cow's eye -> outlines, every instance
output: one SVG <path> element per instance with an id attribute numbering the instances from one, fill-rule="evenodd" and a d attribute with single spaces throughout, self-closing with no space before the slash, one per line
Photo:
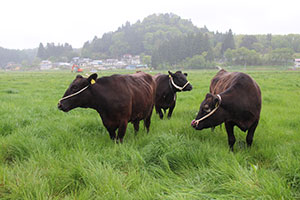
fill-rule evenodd
<path id="1" fill-rule="evenodd" d="M 70 88 L 73 90 L 77 90 L 78 88 L 78 86 L 74 85 Z"/>
<path id="2" fill-rule="evenodd" d="M 205 112 L 209 113 L 211 110 L 208 105 L 205 105 L 203 109 Z"/>

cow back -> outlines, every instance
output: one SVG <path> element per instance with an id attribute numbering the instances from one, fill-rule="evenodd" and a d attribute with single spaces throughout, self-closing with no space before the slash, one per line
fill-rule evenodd
<path id="1" fill-rule="evenodd" d="M 259 87 L 257 83 L 248 75 L 244 73 L 238 72 L 229 72 L 222 70 L 212 79 L 210 87 L 210 92 L 213 94 L 220 94 L 222 93 L 227 95 L 225 96 L 231 96 L 230 100 L 226 102 L 230 107 L 232 111 L 237 113 L 241 112 L 247 112 L 248 114 L 241 114 L 244 116 L 250 114 L 253 118 L 249 122 L 250 124 L 254 120 L 259 119 L 261 108 L 261 92 Z"/>

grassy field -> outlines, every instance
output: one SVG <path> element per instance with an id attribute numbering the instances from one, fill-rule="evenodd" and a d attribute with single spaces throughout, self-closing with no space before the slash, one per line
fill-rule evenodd
<path id="1" fill-rule="evenodd" d="M 230 152 L 227 143 L 227 135 L 224 127 L 217 127 L 213 133 L 209 130 L 197 131 L 190 127 L 191 120 L 195 118 L 201 102 L 208 91 L 210 81 L 217 71 L 189 71 L 188 79 L 193 85 L 193 91 L 178 94 L 177 104 L 171 119 L 160 120 L 154 112 L 149 134 L 141 127 L 140 132 L 135 137 L 132 124 L 128 126 L 123 145 L 115 144 L 109 139 L 109 135 L 96 111 L 89 109 L 75 109 L 68 113 L 63 113 L 57 109 L 57 103 L 75 75 L 68 72 L 0 72 L 0 199 L 159 199 L 300 199 L 300 71 L 252 71 L 248 72 L 261 86 L 263 101 L 261 119 L 254 136 L 252 149 L 245 148 L 245 133 L 235 128 L 236 141 L 234 153 Z M 105 75 L 114 73 L 105 71 Z"/>

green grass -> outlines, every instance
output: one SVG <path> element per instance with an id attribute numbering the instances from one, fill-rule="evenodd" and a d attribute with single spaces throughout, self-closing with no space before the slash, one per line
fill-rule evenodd
<path id="1" fill-rule="evenodd" d="M 68 113 L 63 113 L 57 109 L 57 103 L 75 75 L 68 72 L 0 72 L 0 199 L 152 199 L 294 199 L 300 199 L 300 96 L 300 72 L 280 71 L 252 71 L 248 72 L 261 86 L 263 101 L 261 119 L 255 134 L 252 149 L 245 148 L 245 133 L 235 128 L 236 141 L 234 154 L 230 152 L 227 143 L 227 135 L 224 127 L 217 127 L 213 133 L 210 129 L 197 131 L 190 127 L 190 122 L 197 114 L 200 104 L 208 90 L 210 81 L 217 71 L 188 71 L 188 78 L 194 88 L 191 92 L 179 93 L 176 106 L 172 118 L 163 120 L 153 113 L 149 135 L 142 127 L 135 137 L 133 126 L 129 125 L 122 145 L 116 144 L 109 139 L 109 135 L 96 111 L 89 109 L 75 109 Z M 105 71 L 105 75 L 114 73 Z"/>

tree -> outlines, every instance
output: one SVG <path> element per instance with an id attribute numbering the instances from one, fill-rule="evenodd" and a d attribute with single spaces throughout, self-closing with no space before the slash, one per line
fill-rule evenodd
<path id="1" fill-rule="evenodd" d="M 192 58 L 195 55 L 202 55 L 205 51 L 205 56 L 204 56 L 206 60 L 212 61 L 214 57 L 209 37 L 206 33 L 204 36 L 201 32 L 194 34 L 189 34 L 186 36 L 179 36 L 175 38 L 165 42 L 158 47 L 158 48 L 153 51 L 152 58 L 152 66 L 154 67 L 163 64 L 174 66 L 181 62 L 188 57 Z"/>
<path id="2" fill-rule="evenodd" d="M 151 56 L 149 55 L 141 54 L 141 57 L 140 55 L 142 63 L 146 64 L 148 67 L 151 67 Z"/>
<path id="3" fill-rule="evenodd" d="M 258 42 L 254 43 L 252 45 L 253 50 L 255 50 L 255 51 L 260 53 L 264 53 L 264 48 L 263 44 L 262 44 Z"/>
<path id="4" fill-rule="evenodd" d="M 221 59 L 222 57 L 222 52 L 221 51 L 222 47 L 222 43 L 220 42 L 218 42 L 213 49 L 213 54 L 215 59 Z"/>
<path id="5" fill-rule="evenodd" d="M 183 68 L 192 69 L 204 69 L 212 67 L 211 63 L 206 60 L 205 57 L 207 53 L 205 52 L 201 54 L 203 55 L 194 55 L 193 57 L 189 58 L 189 57 L 187 58 L 178 65 L 185 67 Z"/>
<path id="6" fill-rule="evenodd" d="M 228 63 L 229 62 L 230 64 L 239 65 L 260 65 L 261 63 L 260 57 L 258 53 L 254 50 L 250 50 L 244 47 L 240 47 L 242 48 L 234 49 L 235 50 L 228 49 L 224 54 L 225 57 Z"/>
<path id="7" fill-rule="evenodd" d="M 37 54 L 37 58 L 38 57 L 43 60 L 47 59 L 48 57 L 46 50 L 43 45 L 44 44 L 40 43 L 39 46 Z"/>
<path id="8" fill-rule="evenodd" d="M 85 54 L 89 54 L 98 53 L 105 54 L 111 56 L 120 56 L 120 54 L 125 52 L 122 48 L 124 47 L 126 48 L 126 52 L 131 54 L 136 55 L 143 53 L 150 55 L 161 45 L 165 42 L 173 39 L 179 37 L 200 32 L 200 29 L 193 25 L 190 20 L 182 19 L 178 16 L 171 13 L 165 14 L 154 14 L 147 17 L 141 22 L 139 21 L 134 24 L 127 22 L 116 30 L 116 31 L 103 34 L 102 38 L 95 38 L 89 43 L 85 44 L 82 50 Z M 206 26 L 202 31 L 207 31 Z M 120 38 L 120 34 L 122 37 Z"/>
<path id="9" fill-rule="evenodd" d="M 226 60 L 227 63 L 231 65 L 234 64 L 233 61 L 233 50 L 231 49 L 227 49 L 224 54 L 224 56 Z"/>
<path id="10" fill-rule="evenodd" d="M 283 65 L 281 64 L 287 65 L 292 63 L 293 61 L 293 50 L 288 48 L 278 48 L 276 49 L 271 51 L 268 56 L 268 61 L 270 64 L 277 65 Z"/>
<path id="11" fill-rule="evenodd" d="M 233 36 L 232 31 L 230 28 L 228 32 L 225 36 L 223 41 L 221 50 L 222 54 L 223 55 L 226 50 L 229 49 L 235 49 L 235 44 Z"/>
<path id="12" fill-rule="evenodd" d="M 257 38 L 253 35 L 245 35 L 242 39 L 242 41 L 240 45 L 240 47 L 244 47 L 251 50 L 254 49 L 253 44 L 258 42 Z"/>

